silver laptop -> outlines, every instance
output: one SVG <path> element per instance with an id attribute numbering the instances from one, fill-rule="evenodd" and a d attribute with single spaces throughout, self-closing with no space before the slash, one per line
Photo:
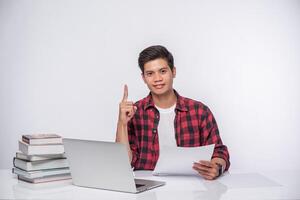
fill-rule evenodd
<path id="1" fill-rule="evenodd" d="M 165 184 L 165 182 L 156 181 L 140 179 L 134 179 L 134 175 L 130 165 L 127 150 L 124 144 L 109 142 L 95 141 L 72 139 L 68 139 L 64 138 L 63 141 L 66 155 L 69 165 L 74 185 L 93 188 L 126 192 L 133 193 L 137 193 L 157 187 Z"/>

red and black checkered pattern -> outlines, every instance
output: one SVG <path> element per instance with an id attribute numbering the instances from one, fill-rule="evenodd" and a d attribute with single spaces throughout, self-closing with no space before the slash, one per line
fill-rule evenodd
<path id="1" fill-rule="evenodd" d="M 200 102 L 180 96 L 175 90 L 177 98 L 177 102 L 175 110 L 176 114 L 174 123 L 177 146 L 186 147 L 194 147 L 215 144 L 214 152 L 212 157 L 216 157 L 223 158 L 226 162 L 226 170 L 230 167 L 229 157 L 229 153 L 226 146 L 222 142 L 217 125 L 212 113 L 209 108 Z M 154 169 L 159 156 L 159 143 L 158 136 L 159 112 L 155 107 L 150 93 L 147 97 L 135 103 L 137 110 L 133 118 L 128 123 L 128 133 L 129 141 L 132 152 L 132 167 L 137 170 L 141 169 L 146 170 L 152 170 Z"/>

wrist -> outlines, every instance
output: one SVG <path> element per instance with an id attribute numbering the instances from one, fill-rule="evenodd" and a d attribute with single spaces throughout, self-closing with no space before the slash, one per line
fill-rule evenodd
<path id="1" fill-rule="evenodd" d="M 118 124 L 117 122 L 118 127 L 128 128 L 127 127 L 127 122 L 121 121 L 123 120 L 118 120 Z"/>
<path id="2" fill-rule="evenodd" d="M 222 165 L 222 172 L 223 174 L 225 170 L 227 165 L 226 166 L 226 162 L 223 158 L 216 157 L 212 158 L 212 161 L 211 159 L 212 163 L 216 164 L 219 163 L 217 164 Z"/>
<path id="3" fill-rule="evenodd" d="M 128 141 L 128 135 L 127 128 L 127 124 L 124 124 L 120 121 L 118 121 L 117 125 L 116 138 L 116 142 L 127 143 Z"/>
<path id="4" fill-rule="evenodd" d="M 224 170 L 225 169 L 223 165 L 219 163 L 215 163 L 218 167 L 218 176 L 216 177 L 219 177 L 223 174 Z"/>

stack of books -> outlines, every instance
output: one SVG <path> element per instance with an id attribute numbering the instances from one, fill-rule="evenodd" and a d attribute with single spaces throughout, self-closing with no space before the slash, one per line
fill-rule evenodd
<path id="1" fill-rule="evenodd" d="M 69 179 L 71 178 L 70 172 L 67 160 L 64 154 L 64 147 L 62 141 L 62 137 L 58 135 L 54 134 L 37 134 L 33 135 L 23 135 L 21 140 L 19 142 L 19 152 L 16 152 L 16 157 L 14 157 L 13 162 L 14 168 L 12 169 L 13 173 L 18 175 L 18 179 L 21 180 L 32 183 L 37 183 L 53 181 Z"/>

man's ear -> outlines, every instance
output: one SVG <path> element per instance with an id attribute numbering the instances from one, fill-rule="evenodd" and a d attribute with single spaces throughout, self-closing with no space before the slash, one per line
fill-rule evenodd
<path id="1" fill-rule="evenodd" d="M 172 71 L 173 77 L 174 79 L 176 76 L 176 67 L 174 66 Z"/>

